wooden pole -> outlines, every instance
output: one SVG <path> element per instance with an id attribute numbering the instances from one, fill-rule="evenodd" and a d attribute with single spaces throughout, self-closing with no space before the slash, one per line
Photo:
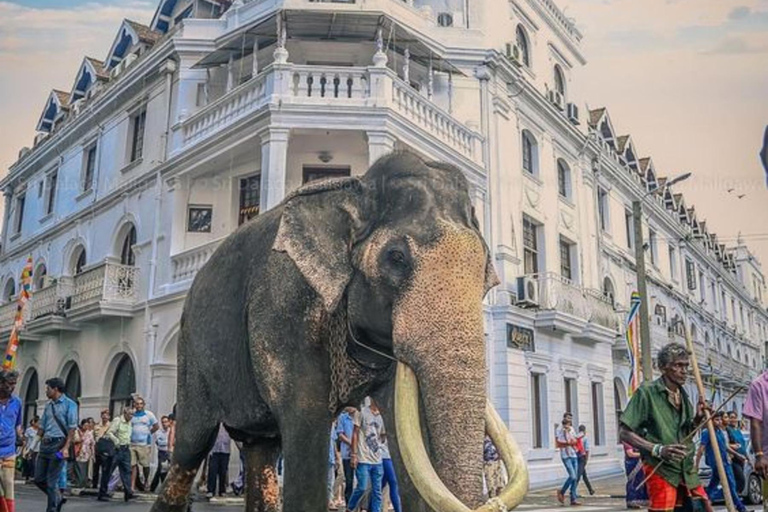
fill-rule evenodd
<path id="1" fill-rule="evenodd" d="M 710 439 L 710 443 L 714 454 L 718 473 L 722 487 L 726 507 L 729 512 L 736 512 L 735 506 L 731 495 L 726 472 L 723 462 L 723 456 L 720 452 L 715 429 L 709 409 L 704 410 Z M 684 326 L 687 349 L 690 355 L 690 360 L 700 397 L 706 397 L 706 393 L 701 376 L 694 349 L 687 325 Z"/>

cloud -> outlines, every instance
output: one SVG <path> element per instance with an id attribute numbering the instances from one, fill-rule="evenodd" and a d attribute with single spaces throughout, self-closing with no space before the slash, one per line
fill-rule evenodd
<path id="1" fill-rule="evenodd" d="M 743 19 L 748 17 L 751 11 L 751 8 L 746 6 L 740 6 L 733 9 L 728 15 L 728 20 L 738 20 Z"/>
<path id="2" fill-rule="evenodd" d="M 751 44 L 741 38 L 728 38 L 719 42 L 719 44 L 710 50 L 701 53 L 715 55 L 719 54 L 724 55 L 737 55 L 761 53 L 768 53 L 768 44 L 758 45 Z"/>
<path id="3" fill-rule="evenodd" d="M 0 0 L 0 68 L 4 77 L 0 82 L 0 110 L 3 114 L 0 127 L 3 136 L 0 140 L 0 175 L 15 161 L 19 148 L 31 145 L 37 119 L 51 89 L 70 90 L 79 65 L 85 55 L 104 60 L 123 18 L 129 18 L 144 23 L 149 23 L 156 7 L 154 1 L 136 0 L 121 3 L 103 2 L 75 3 L 56 1 L 60 8 L 38 8 Z"/>

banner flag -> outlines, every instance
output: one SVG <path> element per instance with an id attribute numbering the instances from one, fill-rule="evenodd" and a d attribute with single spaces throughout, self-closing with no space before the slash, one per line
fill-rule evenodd
<path id="1" fill-rule="evenodd" d="M 23 321 L 24 309 L 31 296 L 33 265 L 32 257 L 30 255 L 25 266 L 22 271 L 16 310 L 14 321 L 11 332 L 9 341 L 3 363 L 3 369 L 9 370 L 14 368 L 16 364 L 16 355 L 19 344 L 19 332 L 23 326 Z"/>
<path id="2" fill-rule="evenodd" d="M 625 335 L 629 356 L 630 368 L 630 375 L 628 389 L 628 396 L 631 397 L 639 386 L 642 380 L 640 340 L 640 318 L 639 313 L 641 300 L 639 293 L 635 291 L 631 295 L 630 307 L 627 319 Z"/>

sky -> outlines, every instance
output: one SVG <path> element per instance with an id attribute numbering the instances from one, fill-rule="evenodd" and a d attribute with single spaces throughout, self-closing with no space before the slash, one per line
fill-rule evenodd
<path id="1" fill-rule="evenodd" d="M 581 46 L 589 63 L 574 76 L 576 89 L 591 108 L 607 107 L 616 131 L 631 134 L 640 156 L 651 156 L 659 173 L 670 176 L 692 171 L 693 177 L 675 188 L 685 194 L 687 204 L 696 206 L 697 214 L 725 242 L 733 245 L 739 232 L 768 270 L 768 188 L 757 156 L 768 119 L 768 0 L 555 0 L 568 17 L 572 17 L 585 36 Z M 0 0 L 0 176 L 5 174 L 22 146 L 31 146 L 38 117 L 52 88 L 69 90 L 84 55 L 104 59 L 123 17 L 149 24 L 156 5 L 155 0 Z"/>

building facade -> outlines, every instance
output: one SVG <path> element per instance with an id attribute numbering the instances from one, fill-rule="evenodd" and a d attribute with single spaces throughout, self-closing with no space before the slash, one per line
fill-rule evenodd
<path id="1" fill-rule="evenodd" d="M 725 247 L 646 159 L 640 157 L 629 136 L 618 136 L 605 109 L 587 110 L 578 86 L 585 72 L 580 33 L 551 0 L 249 0 L 162 0 L 149 26 L 125 19 L 104 59 L 84 58 L 70 89 L 52 91 L 41 114 L 34 145 L 23 149 L 1 183 L 6 198 L 0 259 L 0 336 L 6 340 L 12 325 L 19 275 L 30 254 L 34 261 L 33 298 L 27 308 L 19 356 L 21 392 L 28 418 L 44 400 L 43 381 L 54 374 L 66 378 L 69 394 L 79 398 L 83 415 L 96 416 L 101 407 L 117 408 L 138 390 L 157 413 L 168 413 L 175 400 L 177 337 L 184 299 L 194 276 L 229 232 L 281 201 L 288 192 L 316 178 L 362 174 L 375 159 L 398 148 L 461 166 L 470 182 L 472 198 L 501 283 L 486 299 L 486 329 L 489 391 L 497 408 L 526 453 L 535 485 L 545 485 L 565 475 L 554 447 L 554 429 L 566 409 L 591 431 L 594 448 L 590 464 L 595 475 L 620 471 L 622 455 L 617 443 L 617 411 L 626 404 L 627 367 L 622 327 L 630 294 L 635 289 L 634 254 L 626 213 L 633 200 L 642 199 L 654 347 L 676 338 L 689 326 L 715 399 L 762 370 L 768 336 L 764 275 L 746 246 Z"/>

